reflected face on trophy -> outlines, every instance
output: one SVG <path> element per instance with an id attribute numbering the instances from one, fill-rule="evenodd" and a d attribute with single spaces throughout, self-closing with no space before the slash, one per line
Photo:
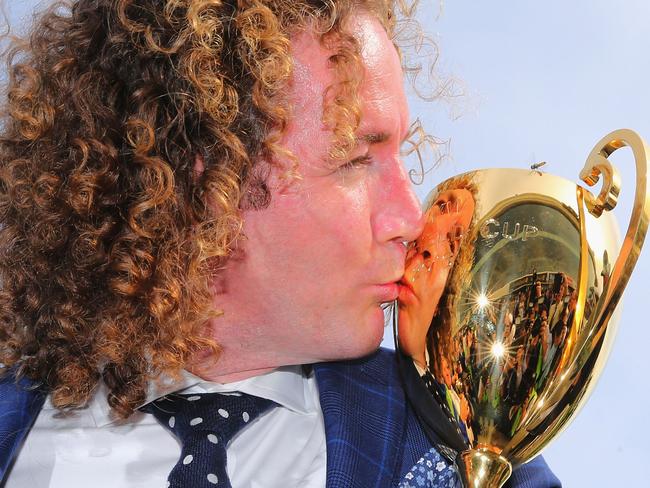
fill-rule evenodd
<path id="1" fill-rule="evenodd" d="M 426 336 L 433 317 L 437 313 L 438 305 L 446 284 L 449 272 L 458 253 L 460 241 L 470 224 L 474 213 L 475 203 L 471 192 L 463 188 L 445 190 L 440 193 L 425 215 L 425 227 L 420 237 L 411 244 L 407 254 L 405 274 L 401 284 L 399 298 L 399 329 L 401 349 L 411 356 L 419 368 L 426 369 L 426 358 L 425 354 Z"/>

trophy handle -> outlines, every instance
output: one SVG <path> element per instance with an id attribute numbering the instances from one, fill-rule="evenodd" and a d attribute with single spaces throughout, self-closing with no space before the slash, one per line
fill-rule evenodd
<path id="1" fill-rule="evenodd" d="M 588 191 L 584 191 L 585 205 L 591 214 L 598 218 L 605 211 L 613 209 L 616 204 L 620 190 L 620 178 L 617 171 L 607 158 L 614 152 L 622 147 L 628 146 L 632 149 L 636 164 L 636 185 L 634 202 L 629 224 L 619 255 L 614 265 L 599 308 L 594 316 L 595 332 L 593 340 L 597 342 L 604 331 L 603 325 L 607 323 L 617 304 L 635 266 L 647 232 L 650 215 L 650 199 L 647 192 L 647 172 L 649 148 L 637 133 L 628 129 L 620 129 L 607 134 L 597 143 L 589 155 L 584 167 L 580 173 L 580 178 L 591 187 L 598 182 L 600 175 L 605 176 L 600 194 L 596 197 Z"/>
<path id="2" fill-rule="evenodd" d="M 650 215 L 650 199 L 647 192 L 648 147 L 639 135 L 626 128 L 609 133 L 599 141 L 589 155 L 579 177 L 590 186 L 595 185 L 602 174 L 604 181 L 598 197 L 578 185 L 576 193 L 581 235 L 580 270 L 578 297 L 572 330 L 571 346 L 565 350 L 561 360 L 565 367 L 566 373 L 556 379 L 561 383 L 547 390 L 550 395 L 541 395 L 525 427 L 512 440 L 513 450 L 520 457 L 530 458 L 543 448 L 544 442 L 532 442 L 522 451 L 517 447 L 531 431 L 540 428 L 545 419 L 575 382 L 584 382 L 590 380 L 592 366 L 583 371 L 583 367 L 597 358 L 592 354 L 598 349 L 609 322 L 636 263 L 647 232 Z M 591 325 L 587 334 L 580 336 L 576 326 L 582 321 L 586 291 L 586 274 L 587 250 L 584 208 L 597 218 L 604 212 L 612 210 L 616 205 L 620 189 L 620 178 L 616 169 L 607 158 L 618 149 L 626 146 L 632 149 L 636 164 L 636 187 L 633 208 L 628 227 L 619 253 L 601 297 L 590 319 Z M 586 389 L 574 398 L 572 408 L 563 407 L 564 411 L 556 413 L 555 421 L 543 428 L 559 432 L 575 412 Z M 504 450 L 503 455 L 512 454 Z"/>

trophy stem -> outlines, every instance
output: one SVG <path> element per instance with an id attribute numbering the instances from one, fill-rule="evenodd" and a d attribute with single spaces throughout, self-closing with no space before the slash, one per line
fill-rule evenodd
<path id="1" fill-rule="evenodd" d="M 512 473 L 512 467 L 507 459 L 485 448 L 471 449 L 458 454 L 462 461 L 462 473 L 465 488 L 499 488 L 503 486 Z"/>

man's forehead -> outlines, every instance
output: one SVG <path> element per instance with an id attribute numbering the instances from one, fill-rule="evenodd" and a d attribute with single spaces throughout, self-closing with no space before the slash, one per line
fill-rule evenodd
<path id="1" fill-rule="evenodd" d="M 395 53 L 386 52 L 386 45 L 392 45 L 387 33 L 381 23 L 371 14 L 363 11 L 361 14 L 350 19 L 349 26 L 350 31 L 358 41 L 361 47 L 361 55 L 366 65 L 371 69 L 379 67 L 383 67 L 386 62 L 393 62 L 397 61 L 398 69 L 401 69 L 398 57 Z M 369 19 L 373 22 L 363 22 Z"/>
<path id="2" fill-rule="evenodd" d="M 293 64 L 290 85 L 294 87 L 305 87 L 315 94 L 322 93 L 323 88 L 329 86 L 334 80 L 334 72 L 330 57 L 337 53 L 335 49 L 326 46 L 321 42 L 320 35 L 315 32 L 313 28 L 302 31 L 293 36 L 291 42 L 291 49 Z"/>
<path id="3" fill-rule="evenodd" d="M 368 12 L 359 12 L 344 27 L 345 32 L 352 35 L 358 41 L 360 50 L 357 68 L 362 70 L 359 88 L 361 116 L 356 134 L 358 144 L 372 144 L 385 142 L 394 137 L 404 139 L 408 131 L 408 109 L 403 90 L 400 86 L 402 70 L 398 54 L 379 20 Z M 320 31 L 312 28 L 295 33 L 291 39 L 293 70 L 287 93 L 292 114 L 284 139 L 292 151 L 306 144 L 313 144 L 314 138 L 333 137 L 325 113 L 330 101 L 338 92 L 339 76 L 347 76 L 348 71 L 332 61 L 331 57 L 341 52 L 334 36 L 322 43 Z"/>
<path id="4" fill-rule="evenodd" d="M 334 70 L 329 58 L 337 52 L 336 40 L 329 40 L 327 45 L 321 41 L 321 34 L 313 27 L 309 27 L 293 35 L 291 39 L 291 47 L 293 62 L 292 84 L 308 83 L 316 93 L 318 87 L 329 86 L 334 80 Z M 351 16 L 344 24 L 344 32 L 351 35 L 359 42 L 361 60 L 366 70 L 375 73 L 380 73 L 387 70 L 385 65 L 389 63 L 397 63 L 397 68 L 401 70 L 397 53 L 386 52 L 386 44 L 392 45 L 381 23 L 371 14 L 362 10 Z"/>

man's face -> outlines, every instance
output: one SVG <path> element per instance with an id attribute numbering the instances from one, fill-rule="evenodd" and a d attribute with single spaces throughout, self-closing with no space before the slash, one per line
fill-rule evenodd
<path id="1" fill-rule="evenodd" d="M 382 340 L 384 319 L 381 304 L 394 300 L 398 294 L 397 281 L 403 276 L 405 252 L 403 242 L 415 239 L 421 230 L 422 221 L 419 203 L 411 189 L 408 176 L 400 160 L 400 145 L 408 130 L 409 118 L 398 55 L 379 22 L 367 13 L 359 12 L 350 23 L 350 29 L 362 46 L 362 57 L 365 73 L 361 88 L 362 116 L 357 136 L 360 142 L 347 160 L 335 163 L 328 159 L 333 132 L 323 125 L 323 97 L 326 89 L 336 80 L 328 57 L 333 53 L 324 48 L 310 31 L 293 38 L 294 72 L 289 94 L 293 112 L 282 143 L 297 158 L 300 177 L 285 187 L 278 178 L 286 169 L 272 169 L 270 181 L 272 199 L 267 209 L 243 211 L 245 241 L 241 241 L 238 256 L 230 260 L 223 274 L 224 304 L 217 295 L 215 302 L 226 314 L 216 321 L 245 324 L 242 341 L 269 358 L 268 363 L 295 364 L 359 356 L 373 351 Z M 216 341 L 224 342 L 217 325 Z"/>

